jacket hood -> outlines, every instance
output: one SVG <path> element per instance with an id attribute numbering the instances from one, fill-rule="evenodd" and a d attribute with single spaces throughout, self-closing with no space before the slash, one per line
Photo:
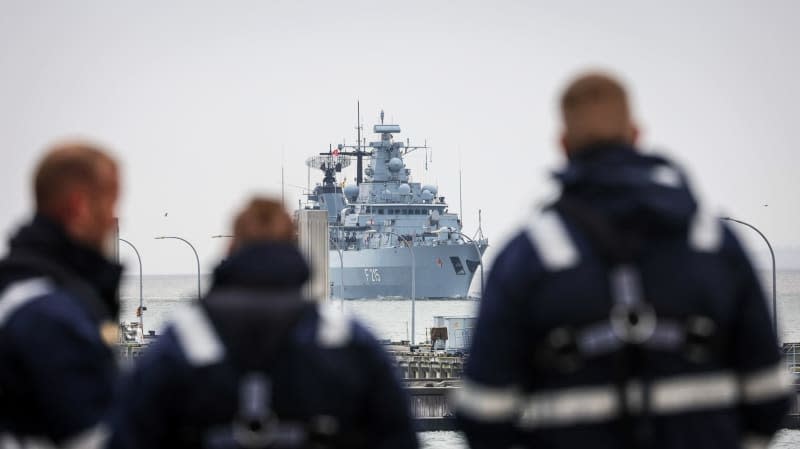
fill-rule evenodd
<path id="1" fill-rule="evenodd" d="M 218 265 L 214 272 L 214 287 L 237 287 L 276 290 L 287 290 L 298 289 L 309 279 L 310 273 L 308 265 L 295 244 L 288 242 L 264 242 L 247 245 L 239 249 Z"/>
<path id="2" fill-rule="evenodd" d="M 633 147 L 622 143 L 604 143 L 585 148 L 572 157 L 567 167 L 554 175 L 563 186 L 562 195 L 575 198 L 602 212 L 614 223 L 629 225 L 644 226 L 651 230 L 685 228 L 697 209 L 697 203 L 689 188 L 686 177 L 682 171 L 663 157 L 643 154 Z"/>

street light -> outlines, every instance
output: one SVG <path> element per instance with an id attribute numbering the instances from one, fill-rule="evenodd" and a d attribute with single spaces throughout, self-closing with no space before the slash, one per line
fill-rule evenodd
<path id="1" fill-rule="evenodd" d="M 343 311 L 344 292 L 343 271 L 343 255 L 342 251 L 337 242 L 336 243 L 333 239 L 329 234 L 329 241 L 334 244 L 339 256 L 340 262 L 340 311 Z"/>
<path id="2" fill-rule="evenodd" d="M 415 275 L 416 271 L 415 266 L 415 258 L 413 250 L 413 246 L 407 239 L 392 231 L 382 231 L 385 233 L 391 235 L 395 235 L 399 241 L 402 241 L 410 251 L 411 259 L 411 299 L 412 303 L 411 318 L 411 345 L 415 345 Z M 373 234 L 379 231 L 375 230 L 367 230 L 366 234 Z"/>
<path id="3" fill-rule="evenodd" d="M 768 246 L 770 252 L 772 264 L 772 295 L 773 317 L 773 324 L 776 335 L 778 331 L 777 326 L 777 312 L 776 289 L 776 265 L 774 252 L 772 247 L 766 236 L 758 229 L 754 226 L 746 222 L 729 217 L 722 217 L 723 220 L 731 221 L 748 227 L 758 233 Z"/>
<path id="4" fill-rule="evenodd" d="M 201 293 L 200 266 L 199 257 L 195 248 L 190 242 L 180 237 L 174 236 L 159 236 L 154 239 L 174 239 L 182 241 L 188 245 L 192 250 L 196 258 L 197 266 L 197 293 L 198 301 L 201 297 Z"/>
<path id="5" fill-rule="evenodd" d="M 484 271 L 482 259 L 482 254 L 476 241 L 463 233 L 458 231 L 453 230 L 450 228 L 441 228 L 433 232 L 439 235 L 439 233 L 448 232 L 457 234 L 471 243 L 475 248 L 479 258 L 479 263 L 481 272 L 480 283 L 480 293 L 481 299 L 483 299 L 484 287 Z"/>
<path id="6" fill-rule="evenodd" d="M 143 317 L 144 312 L 143 301 L 143 288 L 142 263 L 141 259 L 140 254 L 135 246 L 129 241 L 120 237 L 118 241 L 125 243 L 131 247 L 134 251 L 138 259 L 139 271 L 140 296 L 139 301 L 139 322 L 143 337 L 144 336 Z"/>

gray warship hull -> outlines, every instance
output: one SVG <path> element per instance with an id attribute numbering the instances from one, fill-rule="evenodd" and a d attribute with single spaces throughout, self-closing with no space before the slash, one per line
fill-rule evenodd
<path id="1" fill-rule="evenodd" d="M 342 251 L 342 271 L 338 251 L 332 250 L 329 256 L 330 265 L 329 280 L 332 284 L 332 296 L 336 298 L 352 299 L 373 298 L 412 298 L 412 271 L 411 253 L 405 245 L 391 248 L 364 249 Z M 481 260 L 474 245 L 455 245 L 414 246 L 414 271 L 415 297 L 436 299 L 443 298 L 468 298 L 470 285 Z"/>
<path id="2" fill-rule="evenodd" d="M 356 145 L 338 145 L 307 159 L 306 166 L 322 171 L 324 178 L 307 196 L 306 209 L 325 210 L 328 215 L 330 252 L 329 259 L 329 277 L 332 297 L 347 299 L 372 298 L 466 298 L 475 273 L 481 266 L 481 257 L 488 244 L 481 231 L 479 217 L 476 237 L 471 238 L 462 232 L 462 221 L 460 215 L 450 211 L 444 196 L 439 194 L 437 185 L 413 182 L 410 169 L 405 166 L 404 158 L 414 151 L 425 151 L 427 164 L 429 147 L 411 145 L 410 140 L 395 140 L 394 135 L 401 132 L 398 124 L 384 124 L 381 111 L 381 124 L 373 126 L 373 131 L 380 136 L 380 140 L 367 142 L 361 138 L 360 112 Z M 335 177 L 351 164 L 350 156 L 356 160 L 355 184 L 339 183 Z M 368 167 L 363 166 L 364 159 L 368 159 Z"/>

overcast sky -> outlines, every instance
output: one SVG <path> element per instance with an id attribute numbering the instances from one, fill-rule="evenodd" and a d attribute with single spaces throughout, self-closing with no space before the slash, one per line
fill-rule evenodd
<path id="1" fill-rule="evenodd" d="M 124 163 L 124 192 L 120 208 L 121 236 L 135 243 L 142 254 L 145 274 L 194 273 L 194 256 L 180 241 L 154 241 L 156 235 L 173 233 L 194 242 L 205 270 L 212 268 L 226 242 L 209 236 L 228 232 L 231 214 L 253 193 L 281 194 L 281 164 L 285 167 L 288 205 L 295 206 L 308 179 L 304 159 L 343 140 L 355 142 L 356 100 L 360 100 L 365 130 L 378 121 L 379 110 L 402 127 L 401 138 L 433 146 L 433 165 L 425 172 L 421 153 L 408 157 L 415 181 L 434 182 L 458 212 L 458 169 L 462 166 L 465 233 L 475 232 L 478 208 L 483 210 L 483 228 L 496 251 L 550 188 L 548 173 L 560 165 L 556 100 L 567 79 L 584 68 L 611 68 L 628 82 L 643 132 L 643 147 L 672 155 L 691 169 L 697 182 L 725 214 L 756 224 L 779 249 L 778 267 L 800 266 L 799 146 L 800 68 L 800 3 L 793 1 L 741 2 L 546 1 L 404 2 L 288 1 L 0 1 L 0 232 L 4 241 L 31 213 L 30 174 L 45 145 L 63 136 L 86 136 L 107 144 Z M 744 228 L 740 234 L 754 251 L 761 252 L 764 244 Z M 137 264 L 127 248 L 121 248 L 124 261 L 133 274 Z M 312 173 L 312 185 L 322 174 Z"/>

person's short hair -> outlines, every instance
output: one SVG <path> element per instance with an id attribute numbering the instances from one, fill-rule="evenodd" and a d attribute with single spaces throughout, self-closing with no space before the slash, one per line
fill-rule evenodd
<path id="1" fill-rule="evenodd" d="M 263 242 L 295 242 L 295 228 L 291 218 L 280 201 L 262 197 L 256 197 L 251 199 L 245 208 L 236 216 L 233 226 L 233 241 L 232 248 L 238 248 L 247 244 Z"/>
<path id="2" fill-rule="evenodd" d="M 118 167 L 114 159 L 102 148 L 96 144 L 84 141 L 65 141 L 51 146 L 44 156 L 39 162 L 35 171 L 33 185 L 36 208 L 38 212 L 51 212 L 58 208 L 65 194 L 78 185 L 91 189 L 102 188 L 101 168 L 104 164 L 116 171 Z"/>
<path id="3" fill-rule="evenodd" d="M 580 76 L 570 82 L 562 95 L 560 104 L 565 130 L 565 141 L 571 149 L 575 149 L 598 142 L 621 140 L 627 140 L 633 125 L 627 94 L 621 82 L 610 75 L 598 72 L 592 72 Z"/>

